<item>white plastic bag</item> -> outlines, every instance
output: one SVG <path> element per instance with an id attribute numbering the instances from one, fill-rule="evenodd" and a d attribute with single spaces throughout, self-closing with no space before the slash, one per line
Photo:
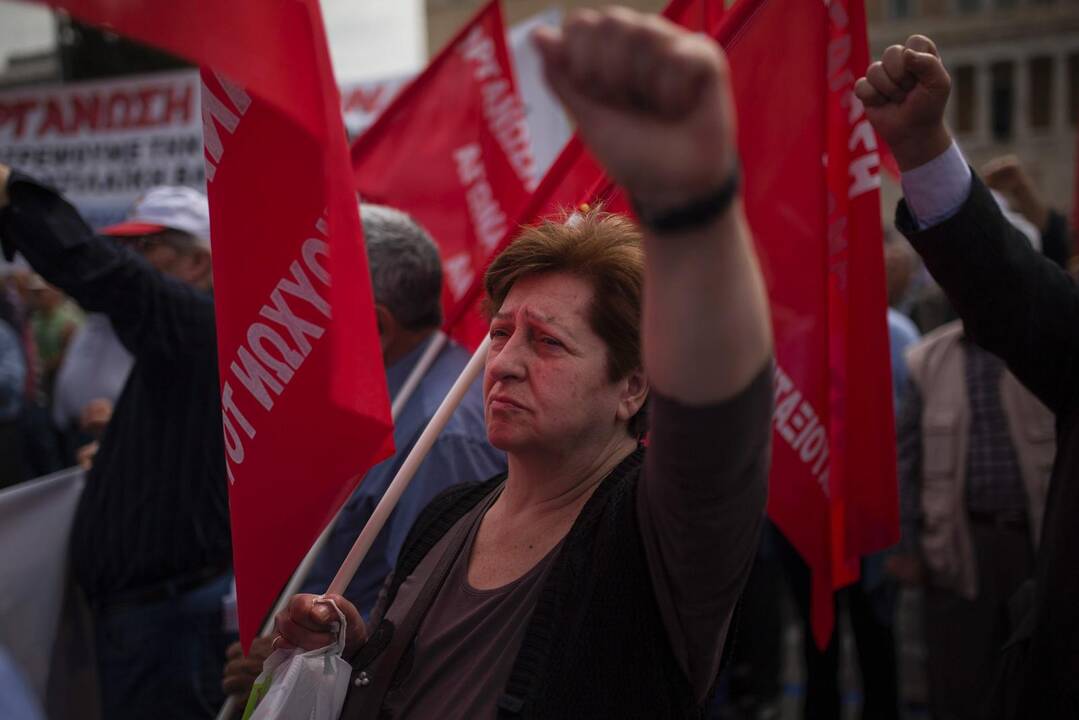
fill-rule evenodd
<path id="1" fill-rule="evenodd" d="M 347 694 L 352 668 L 342 657 L 345 642 L 346 622 L 343 614 L 332 600 L 318 600 L 332 605 L 338 617 L 338 632 L 336 643 L 317 650 L 305 652 L 299 648 L 275 650 L 265 661 L 263 671 L 256 680 L 242 720 L 338 720 Z"/>

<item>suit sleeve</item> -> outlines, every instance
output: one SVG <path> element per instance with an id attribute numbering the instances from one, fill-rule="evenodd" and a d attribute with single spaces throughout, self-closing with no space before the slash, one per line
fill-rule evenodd
<path id="1" fill-rule="evenodd" d="M 1079 291 L 1069 276 L 1057 265 L 1034 250 L 1023 234 L 1004 218 L 985 185 L 974 176 L 968 198 L 957 214 L 936 225 L 920 230 L 905 202 L 900 202 L 895 223 L 922 256 L 930 272 L 943 289 L 963 321 L 965 330 L 980 346 L 1004 359 L 1010 369 L 1040 400 L 1056 412 L 1074 403 L 1079 386 Z"/>

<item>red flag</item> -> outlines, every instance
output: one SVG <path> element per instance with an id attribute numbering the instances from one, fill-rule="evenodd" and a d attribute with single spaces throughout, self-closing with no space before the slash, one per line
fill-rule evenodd
<path id="1" fill-rule="evenodd" d="M 347 146 L 318 3 L 314 0 L 234 0 L 226 3 L 186 0 L 150 4 L 109 0 L 47 0 L 79 18 L 186 57 L 206 68 L 203 72 L 203 121 L 212 227 L 219 363 L 241 638 L 247 646 L 288 577 L 364 471 L 387 454 L 392 441 L 390 415 L 355 196 L 350 187 Z"/>
<path id="2" fill-rule="evenodd" d="M 458 339 L 473 345 L 486 332 L 486 325 L 463 320 L 464 297 L 495 249 L 511 229 L 535 185 L 535 169 L 523 106 L 516 89 L 499 3 L 494 0 L 481 9 L 428 66 L 392 103 L 351 148 L 356 187 L 364 200 L 389 205 L 409 213 L 431 232 L 440 247 L 445 271 L 443 299 L 447 323 Z"/>
<path id="3" fill-rule="evenodd" d="M 832 498 L 833 526 L 837 528 L 833 549 L 833 589 L 857 578 L 859 558 L 893 545 L 898 539 L 898 509 L 894 417 L 890 401 L 892 397 L 879 190 L 882 158 L 888 158 L 852 89 L 869 64 L 864 0 L 832 0 L 828 13 L 829 40 L 828 51 L 829 117 L 828 132 L 829 248 L 829 303 L 832 322 L 832 419 L 834 493 Z M 815 617 L 818 644 L 825 641 L 823 619 Z M 820 587 L 818 603 L 830 602 L 831 588 Z"/>
<path id="4" fill-rule="evenodd" d="M 852 93 L 854 80 L 868 64 L 862 0 L 835 0 L 830 4 L 776 0 L 740 0 L 724 13 L 721 2 L 702 0 L 717 7 L 707 14 L 701 0 L 673 0 L 665 16 L 695 30 L 703 18 L 712 20 L 711 33 L 728 52 L 738 110 L 739 144 L 744 176 L 744 203 L 768 286 L 776 341 L 776 403 L 769 514 L 802 555 L 813 574 L 813 630 L 819 646 L 824 647 L 834 626 L 832 590 L 858 578 L 858 557 L 894 544 L 898 534 L 895 457 L 878 192 L 880 161 L 873 133 Z M 552 167 L 521 216 L 526 225 L 559 211 L 599 199 L 613 212 L 628 211 L 626 200 L 575 136 Z M 469 297 L 478 297 L 483 290 L 477 282 Z"/>

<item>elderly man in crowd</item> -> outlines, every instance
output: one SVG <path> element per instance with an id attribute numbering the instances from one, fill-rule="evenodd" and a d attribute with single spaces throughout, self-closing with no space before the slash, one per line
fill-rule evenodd
<path id="1" fill-rule="evenodd" d="M 895 577 L 908 584 L 925 584 L 923 627 L 926 641 L 930 705 L 936 718 L 977 718 L 985 669 L 995 667 L 996 653 L 1010 634 L 1009 600 L 1033 573 L 1034 551 L 1038 543 L 1055 446 L 1052 413 L 1018 382 L 999 358 L 976 345 L 964 331 L 959 319 L 941 326 L 908 349 L 898 365 L 911 377 L 897 425 L 902 531 L 901 552 L 889 558 Z M 1037 230 L 1025 223 L 1017 226 L 1035 243 Z M 1063 265 L 1062 251 L 1053 260 Z M 1014 225 L 1015 215 L 1004 212 Z"/>
<path id="2" fill-rule="evenodd" d="M 361 218 L 389 392 L 395 399 L 429 346 L 442 340 L 437 333 L 441 323 L 442 266 L 436 245 L 424 229 L 409 216 L 386 206 L 361 205 Z M 453 485 L 505 471 L 505 455 L 487 443 L 480 386 L 477 382 L 467 393 L 419 469 L 346 590 L 345 597 L 367 617 L 387 576 L 392 571 L 405 538 L 421 510 L 440 492 Z M 346 505 L 302 589 L 315 594 L 325 591 L 401 465 L 469 360 L 469 353 L 448 339 L 393 423 L 396 454 L 370 470 Z M 257 639 L 245 659 L 238 642 L 229 648 L 229 661 L 225 669 L 224 688 L 229 694 L 247 695 L 270 651 L 271 638 Z"/>
<path id="3" fill-rule="evenodd" d="M 1079 290 L 1062 268 L 1033 249 L 1025 236 L 1006 220 L 985 185 L 970 169 L 943 122 L 951 84 L 937 48 L 927 37 L 914 35 L 903 45 L 890 46 L 855 87 L 874 128 L 892 149 L 901 170 L 905 198 L 897 210 L 896 226 L 907 236 L 960 315 L 964 331 L 973 342 L 1001 358 L 1015 377 L 1055 414 L 1057 447 L 1037 556 L 1034 563 L 1035 586 L 1026 616 L 1006 643 L 997 674 L 987 670 L 980 679 L 986 717 L 1029 718 L 1079 718 L 1079 463 Z"/>
<path id="4" fill-rule="evenodd" d="M 85 310 L 104 313 L 135 361 L 87 479 L 71 534 L 71 560 L 76 581 L 93 609 L 97 663 L 104 718 L 210 717 L 223 700 L 219 676 L 229 638 L 222 628 L 222 602 L 231 578 L 231 548 L 218 382 L 207 203 L 204 195 L 188 188 L 158 187 L 140 197 L 127 222 L 104 230 L 112 239 L 95 235 L 70 204 L 51 189 L 0 164 L 0 240 L 9 259 L 18 250 L 38 273 L 76 300 Z"/>
<path id="5" fill-rule="evenodd" d="M 369 624 L 345 598 L 333 597 L 348 618 L 346 656 L 355 668 L 344 718 L 395 717 L 692 717 L 700 715 L 714 685 L 732 613 L 751 566 L 763 520 L 770 441 L 772 343 L 764 287 L 739 198 L 733 103 L 725 56 L 715 44 L 653 16 L 616 9 L 575 13 L 563 28 L 536 36 L 551 84 L 573 114 L 590 148 L 632 198 L 643 225 L 599 212 L 525 231 L 492 265 L 485 280 L 492 320 L 483 389 L 488 438 L 508 456 L 509 473 L 452 490 L 433 501 L 417 522 Z M 331 640 L 330 609 L 310 595 L 298 595 L 277 619 L 278 646 L 325 647 Z M 649 447 L 640 446 L 647 400 L 651 427 Z"/>

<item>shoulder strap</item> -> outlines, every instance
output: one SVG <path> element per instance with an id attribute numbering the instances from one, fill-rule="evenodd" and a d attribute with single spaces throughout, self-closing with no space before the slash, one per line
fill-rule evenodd
<path id="1" fill-rule="evenodd" d="M 498 493 L 492 490 L 483 501 L 478 503 L 457 522 L 453 526 L 446 535 L 447 542 L 440 556 L 436 557 L 432 554 L 417 566 L 417 571 L 425 570 L 425 565 L 432 564 L 433 568 L 411 606 L 406 610 L 377 663 L 378 670 L 370 679 L 370 685 L 363 690 L 363 712 L 360 718 L 376 718 L 403 655 L 412 643 L 420 624 L 427 614 L 432 604 L 464 546 L 470 530 L 492 504 Z"/>
<path id="2" fill-rule="evenodd" d="M 464 514 L 471 510 L 505 480 L 505 472 L 485 482 L 455 485 L 440 493 L 428 504 L 415 521 L 399 551 L 387 597 L 388 603 L 392 603 L 400 584 L 411 575 L 431 550 L 446 534 Z"/>
<path id="3" fill-rule="evenodd" d="M 554 646 L 566 626 L 566 607 L 580 587 L 579 583 L 590 559 L 602 555 L 602 550 L 597 549 L 593 529 L 610 507 L 611 501 L 633 501 L 635 476 L 643 465 L 645 453 L 643 445 L 634 450 L 600 484 L 586 503 L 564 539 L 563 544 L 538 597 L 503 693 L 497 700 L 498 718 L 522 717 L 531 715 L 529 708 L 535 701 Z"/>

